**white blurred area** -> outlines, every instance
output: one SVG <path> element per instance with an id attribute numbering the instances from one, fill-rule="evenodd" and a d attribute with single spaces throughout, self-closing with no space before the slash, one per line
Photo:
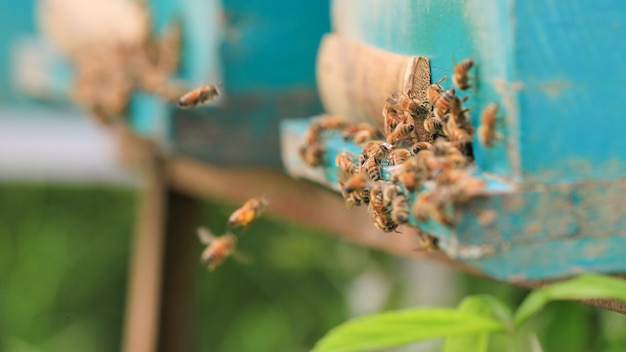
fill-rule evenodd
<path id="1" fill-rule="evenodd" d="M 79 112 L 60 112 L 52 109 L 34 108 L 20 108 L 0 107 L 0 182 L 56 182 L 78 184 L 110 184 L 130 186 L 138 185 L 138 179 L 120 165 L 117 155 L 117 145 L 113 134 L 104 127 L 100 126 Z"/>

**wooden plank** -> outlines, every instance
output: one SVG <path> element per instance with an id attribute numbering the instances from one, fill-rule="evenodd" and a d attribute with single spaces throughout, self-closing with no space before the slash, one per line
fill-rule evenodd
<path id="1" fill-rule="evenodd" d="M 326 112 L 330 114 L 336 114 L 357 120 L 363 120 L 382 126 L 381 112 L 386 101 L 392 91 L 405 92 L 420 101 L 427 101 L 426 91 L 430 83 L 430 70 L 429 61 L 426 57 L 399 55 L 392 53 L 334 34 L 328 34 L 322 39 L 317 60 L 317 79 L 320 95 Z"/>
<path id="2" fill-rule="evenodd" d="M 587 182 L 579 184 L 550 186 L 538 185 L 521 186 L 505 182 L 488 174 L 477 172 L 475 177 L 480 177 L 487 182 L 483 192 L 465 204 L 455 204 L 452 210 L 455 221 L 453 226 L 448 226 L 431 219 L 420 221 L 411 216 L 410 223 L 437 237 L 441 248 L 451 257 L 475 267 L 493 277 L 507 281 L 523 281 L 564 277 L 584 272 L 598 272 L 605 273 L 626 272 L 626 211 L 620 204 L 626 197 L 626 181 Z M 303 140 L 311 120 L 294 120 L 283 122 L 283 162 L 291 174 L 318 182 L 336 190 L 338 168 L 334 163 L 335 156 L 343 150 L 358 154 L 360 149 L 351 143 L 343 141 L 339 131 L 327 131 L 323 133 L 320 141 L 326 150 L 325 163 L 322 167 L 311 168 L 301 161 L 297 151 Z M 417 194 L 409 193 L 411 205 Z"/>
<path id="3" fill-rule="evenodd" d="M 193 322 L 194 302 L 194 273 L 198 263 L 196 252 L 198 241 L 195 233 L 198 221 L 199 200 L 193 196 L 168 189 L 167 196 L 166 232 L 164 260 L 162 272 L 162 298 L 160 306 L 160 316 L 158 340 L 158 351 L 189 351 L 194 350 L 193 339 L 194 326 Z"/>
<path id="4" fill-rule="evenodd" d="M 162 268 L 165 227 L 164 217 L 166 213 L 165 180 L 160 172 L 153 170 L 147 176 L 145 188 L 143 189 L 139 211 L 137 228 L 133 246 L 130 268 L 122 347 L 122 351 L 135 352 L 152 352 L 157 350 L 157 343 L 159 330 L 162 278 L 161 272 Z"/>

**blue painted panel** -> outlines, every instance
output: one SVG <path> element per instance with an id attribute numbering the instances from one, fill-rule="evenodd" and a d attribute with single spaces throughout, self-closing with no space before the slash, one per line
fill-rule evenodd
<path id="1" fill-rule="evenodd" d="M 487 185 L 483 193 L 464 204 L 448 208 L 456 220 L 453 227 L 447 227 L 432 220 L 418 221 L 411 215 L 409 223 L 439 238 L 442 249 L 451 257 L 475 267 L 494 277 L 505 280 L 533 280 L 562 277 L 582 272 L 626 272 L 626 208 L 622 205 L 626 195 L 626 181 L 594 182 L 572 185 L 555 185 L 521 186 L 504 182 L 485 173 L 476 172 L 478 176 L 487 181 Z M 336 183 L 337 168 L 334 164 L 334 158 L 340 151 L 347 150 L 358 155 L 360 148 L 343 141 L 339 133 L 330 132 L 322 135 L 321 142 L 327 151 L 325 164 L 318 168 L 325 177 L 324 184 Z M 309 121 L 305 120 L 282 121 L 282 133 L 294 134 L 283 141 L 303 141 Z M 287 169 L 294 170 L 306 177 L 298 168 L 306 167 L 295 153 L 284 152 Z M 287 144 L 281 147 L 296 151 L 299 145 Z M 412 204 L 417 194 L 409 194 Z"/>
<path id="2" fill-rule="evenodd" d="M 21 1 L 0 1 L 0 101 L 7 101 L 15 99 L 16 93 L 12 91 L 10 76 L 11 69 L 10 62 L 12 46 L 19 37 L 32 35 L 35 31 L 34 18 L 34 0 L 25 0 Z"/>
<path id="3" fill-rule="evenodd" d="M 221 54 L 224 65 L 224 85 L 226 92 L 234 94 L 245 91 L 264 90 L 282 90 L 293 88 L 315 87 L 315 59 L 320 40 L 323 34 L 330 30 L 328 1 L 314 0 L 293 1 L 289 0 L 257 1 L 251 0 L 223 0 L 225 21 L 224 38 Z"/>
<path id="4" fill-rule="evenodd" d="M 516 76 L 525 86 L 519 93 L 522 165 L 525 179 L 531 182 L 573 182 L 591 179 L 614 179 L 626 176 L 626 140 L 623 136 L 623 88 L 626 83 L 626 68 L 623 63 L 626 57 L 622 44 L 626 35 L 626 2 L 620 1 L 589 2 L 575 0 L 566 2 L 554 1 L 515 1 L 516 46 L 515 51 Z"/>
<path id="5" fill-rule="evenodd" d="M 513 70 L 511 63 L 512 43 L 512 33 L 507 22 L 509 10 L 508 2 L 502 1 L 470 0 L 466 1 L 450 0 L 431 1 L 427 0 L 392 0 L 388 1 L 368 0 L 355 1 L 351 0 L 333 0 L 333 29 L 338 33 L 392 52 L 408 55 L 419 55 L 428 57 L 431 61 L 431 72 L 433 82 L 447 74 L 448 80 L 442 83 L 443 88 L 451 88 L 451 74 L 455 61 L 459 61 L 467 57 L 473 57 L 477 67 L 473 75 L 477 76 L 477 90 L 468 92 L 470 99 L 467 104 L 472 108 L 471 121 L 478 125 L 479 116 L 483 107 L 492 102 L 500 102 L 501 110 L 498 131 L 507 138 L 491 148 L 484 148 L 476 143 L 475 152 L 476 163 L 480 169 L 505 177 L 515 177 L 519 157 L 517 156 L 515 128 L 510 132 L 505 127 L 512 122 L 503 120 L 507 109 L 497 86 L 510 81 Z M 465 92 L 459 92 L 461 96 L 465 96 Z"/>

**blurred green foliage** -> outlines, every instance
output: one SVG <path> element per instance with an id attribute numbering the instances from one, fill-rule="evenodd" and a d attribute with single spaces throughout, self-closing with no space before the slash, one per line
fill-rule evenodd
<path id="1" fill-rule="evenodd" d="M 117 351 L 120 345 L 129 254 L 137 202 L 135 190 L 35 185 L 0 185 L 0 351 L 14 352 L 57 351 Z M 331 328 L 347 320 L 352 313 L 349 300 L 355 280 L 366 271 L 380 274 L 391 288 L 381 307 L 386 310 L 403 308 L 404 297 L 412 294 L 404 283 L 408 278 L 402 268 L 403 260 L 340 240 L 321 232 L 263 216 L 247 230 L 240 233 L 239 249 L 252 258 L 252 263 L 243 263 L 231 258 L 214 272 L 209 272 L 199 263 L 194 273 L 196 281 L 194 305 L 195 309 L 194 351 L 307 351 Z M 622 351 L 626 345 L 626 319 L 621 315 L 570 302 L 558 302 L 547 306 L 543 312 L 524 324 L 537 332 L 545 351 Z M 487 293 L 502 299 L 509 307 L 517 307 L 526 294 L 525 290 L 483 278 L 460 274 L 462 292 L 458 296 Z M 237 205 L 206 203 L 199 225 L 206 225 L 218 234 L 225 230 L 227 216 Z M 205 247 L 198 243 L 197 258 Z"/>

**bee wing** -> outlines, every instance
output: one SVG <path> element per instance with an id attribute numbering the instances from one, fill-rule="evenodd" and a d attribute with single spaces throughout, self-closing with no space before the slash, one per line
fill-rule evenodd
<path id="1" fill-rule="evenodd" d="M 240 262 L 244 264 L 251 264 L 254 262 L 254 258 L 249 254 L 240 250 L 237 250 L 232 253 L 233 258 L 239 262 Z"/>
<path id="2" fill-rule="evenodd" d="M 197 231 L 197 235 L 201 243 L 207 245 L 214 241 L 216 237 L 208 228 L 204 227 L 199 227 Z"/>

